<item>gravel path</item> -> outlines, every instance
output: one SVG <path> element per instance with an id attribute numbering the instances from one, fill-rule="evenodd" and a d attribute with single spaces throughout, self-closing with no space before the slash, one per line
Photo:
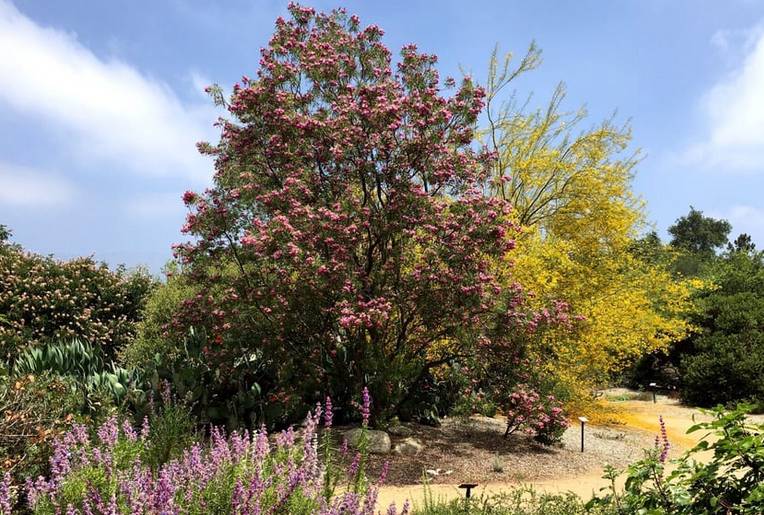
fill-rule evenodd
<path id="1" fill-rule="evenodd" d="M 429 484 L 456 484 L 466 482 L 489 483 L 524 482 L 577 476 L 595 471 L 600 475 L 604 464 L 621 467 L 641 457 L 643 448 L 653 444 L 654 435 L 644 431 L 618 427 L 587 427 L 585 435 L 585 453 L 580 453 L 580 426 L 573 426 L 565 432 L 560 446 L 542 446 L 523 434 L 515 434 L 503 439 L 504 423 L 500 418 L 475 417 L 465 420 L 447 418 L 439 428 L 410 425 L 414 437 L 425 443 L 424 450 L 415 456 L 372 456 L 373 469 L 379 469 L 384 461 L 390 461 L 388 484 L 397 485 L 422 484 L 423 473 L 427 475 Z M 402 438 L 393 437 L 393 445 Z M 426 470 L 439 472 L 426 474 Z"/>
<path id="2" fill-rule="evenodd" d="M 696 409 L 683 406 L 675 400 L 658 395 L 657 404 L 649 400 L 630 400 L 636 393 L 621 389 L 605 392 L 612 403 L 622 408 L 619 426 L 586 426 L 585 453 L 580 453 L 580 427 L 577 422 L 565 432 L 561 447 L 540 446 L 524 435 L 512 435 L 506 440 L 502 438 L 504 423 L 501 418 L 473 417 L 467 420 L 446 419 L 440 428 L 410 425 L 414 437 L 425 443 L 425 449 L 417 456 L 403 457 L 392 454 L 372 457 L 372 471 L 379 470 L 384 461 L 391 461 L 387 485 L 380 492 L 379 507 L 385 507 L 395 500 L 400 506 L 405 499 L 421 500 L 424 494 L 422 478 L 425 469 L 438 470 L 438 474 L 429 476 L 430 491 L 434 497 L 452 498 L 465 495 L 455 486 L 464 482 L 479 483 L 486 492 L 497 492 L 519 484 L 530 484 L 541 490 L 558 492 L 571 491 L 587 498 L 608 484 L 601 478 L 605 463 L 621 468 L 640 458 L 644 448 L 651 447 L 659 430 L 658 416 L 663 416 L 672 447 L 670 457 L 676 457 L 696 443 L 703 433 L 686 434 L 686 430 L 697 422 L 711 418 Z M 758 422 L 764 422 L 764 415 L 751 417 Z M 402 438 L 393 436 L 393 445 Z"/>

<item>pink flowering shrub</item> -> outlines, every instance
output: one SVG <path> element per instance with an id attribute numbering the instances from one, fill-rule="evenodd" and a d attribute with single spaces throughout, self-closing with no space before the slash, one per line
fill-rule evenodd
<path id="1" fill-rule="evenodd" d="M 106 357 L 113 358 L 117 349 L 133 337 L 146 294 L 152 289 L 154 282 L 148 274 L 140 271 L 131 274 L 122 268 L 112 271 L 104 264 L 97 264 L 90 258 L 80 258 L 68 261 L 62 261 L 24 251 L 21 247 L 0 239 L 0 360 L 12 363 L 22 350 L 30 346 L 78 338 L 89 342 L 103 351 Z"/>
<path id="2" fill-rule="evenodd" d="M 112 418 L 99 428 L 95 438 L 91 438 L 85 426 L 77 426 L 58 441 L 50 465 L 51 477 L 28 481 L 26 489 L 28 507 L 33 513 L 100 514 L 126 513 L 137 514 L 248 514 L 265 513 L 314 514 L 371 514 L 375 512 L 378 488 L 385 477 L 369 483 L 361 466 L 355 465 L 343 475 L 333 467 L 331 430 L 331 401 L 327 399 L 326 407 L 319 406 L 306 417 L 304 429 L 299 435 L 291 428 L 271 439 L 264 429 L 251 434 L 245 431 L 226 434 L 220 429 L 212 428 L 209 445 L 196 444 L 187 449 L 181 457 L 154 469 L 144 464 L 143 455 L 151 430 L 147 423 L 137 430 Z M 368 414 L 369 398 L 365 392 L 363 406 Z M 343 487 L 341 493 L 334 494 L 337 484 Z M 324 430 L 319 432 L 323 412 Z M 386 513 L 398 513 L 393 506 Z M 409 513 L 405 505 L 401 514 Z M 0 488 L 0 504 L 4 500 Z"/>
<path id="3" fill-rule="evenodd" d="M 190 211 L 183 229 L 192 239 L 176 247 L 176 253 L 196 291 L 167 329 L 168 336 L 181 339 L 191 326 L 205 331 L 204 359 L 215 374 L 218 391 L 248 391 L 257 385 L 259 407 L 274 401 L 300 407 L 329 391 L 339 406 L 348 407 L 350 394 L 367 381 L 376 399 L 373 418 L 394 413 L 434 367 L 474 352 L 476 343 L 497 344 L 511 332 L 521 305 L 519 292 L 497 277 L 497 266 L 514 244 L 507 202 L 483 194 L 493 155 L 473 142 L 473 128 L 484 101 L 484 91 L 469 79 L 440 81 L 434 56 L 418 52 L 414 45 L 404 46 L 395 64 L 390 51 L 381 42 L 383 31 L 377 26 L 362 27 L 358 18 L 338 9 L 327 14 L 292 4 L 289 19 L 279 18 L 268 46 L 261 50 L 260 66 L 255 76 L 242 78 L 227 101 L 217 86 L 208 89 L 218 104 L 227 108 L 231 118 L 220 120 L 221 138 L 217 145 L 201 144 L 201 151 L 215 158 L 214 185 L 203 193 L 187 192 L 183 198 Z M 486 335 L 499 319 L 502 330 Z"/>
<path id="4" fill-rule="evenodd" d="M 507 426 L 504 437 L 520 429 L 534 436 L 537 441 L 548 445 L 559 441 L 569 424 L 561 403 L 551 394 L 544 396 L 527 385 L 520 384 L 509 394 L 506 406 L 505 414 L 507 418 Z"/>

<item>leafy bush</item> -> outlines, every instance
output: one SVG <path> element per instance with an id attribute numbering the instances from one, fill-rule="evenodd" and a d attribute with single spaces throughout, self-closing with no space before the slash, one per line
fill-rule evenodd
<path id="1" fill-rule="evenodd" d="M 166 382 L 161 385 L 161 404 L 157 408 L 152 399 L 150 411 L 144 419 L 142 431 L 148 435 L 145 442 L 142 462 L 152 469 L 156 469 L 173 459 L 178 458 L 186 448 L 191 446 L 195 438 L 201 437 L 198 428 L 198 422 L 187 403 L 172 396 L 170 384 Z"/>
<path id="2" fill-rule="evenodd" d="M 142 316 L 136 326 L 136 335 L 121 352 L 120 361 L 128 368 L 147 370 L 168 365 L 182 358 L 183 351 L 182 338 L 173 338 L 178 335 L 172 329 L 173 322 L 184 301 L 193 297 L 195 291 L 176 262 L 171 262 L 166 265 L 164 272 L 166 280 L 152 289 L 146 298 Z"/>
<path id="3" fill-rule="evenodd" d="M 113 272 L 104 264 L 97 264 L 90 258 L 80 258 L 69 261 L 63 261 L 23 251 L 19 246 L 0 241 L 0 360 L 12 362 L 21 351 L 29 347 L 56 341 L 78 338 L 91 342 L 102 350 L 106 357 L 113 359 L 117 349 L 126 344 L 135 334 L 135 324 L 139 318 L 145 296 L 154 285 L 153 279 L 144 271 L 129 272 L 122 267 Z"/>
<path id="4" fill-rule="evenodd" d="M 590 508 L 607 508 L 618 514 L 644 513 L 699 514 L 759 514 L 764 512 L 764 424 L 750 424 L 745 416 L 751 406 L 743 405 L 731 412 L 726 412 L 720 407 L 713 410 L 714 421 L 696 424 L 687 432 L 709 431 L 695 447 L 674 462 L 676 466 L 670 473 L 666 468 L 668 443 L 664 430 L 661 437 L 656 439 L 656 447 L 646 453 L 645 458 L 629 466 L 627 470 L 624 490 L 620 491 L 614 484 L 619 473 L 610 467 L 605 477 L 611 481 L 611 486 L 604 495 L 594 498 L 586 505 Z M 694 456 L 700 453 L 713 455 L 710 459 L 704 456 L 695 461 Z"/>
<path id="5" fill-rule="evenodd" d="M 697 354 L 687 355 L 682 359 L 683 381 L 682 397 L 685 401 L 694 405 L 707 406 L 718 404 L 726 404 L 737 400 L 764 401 L 764 332 L 752 331 L 741 335 L 714 334 L 697 339 L 695 343 Z"/>
<path id="6" fill-rule="evenodd" d="M 82 408 L 82 398 L 74 392 L 71 382 L 63 378 L 42 374 L 38 376 L 28 375 L 12 378 L 0 367 L 0 469 L 11 473 L 9 479 L 16 483 L 23 481 L 26 477 L 35 476 L 46 471 L 52 443 L 55 438 L 69 428 Z"/>

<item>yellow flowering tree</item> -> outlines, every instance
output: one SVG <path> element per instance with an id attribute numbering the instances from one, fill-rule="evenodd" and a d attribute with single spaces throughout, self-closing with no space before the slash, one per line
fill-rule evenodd
<path id="1" fill-rule="evenodd" d="M 528 110 L 528 102 L 519 102 L 516 93 L 505 94 L 518 76 L 539 66 L 542 53 L 533 44 L 516 67 L 509 56 L 501 60 L 496 53 L 492 56 L 487 87 L 487 124 L 482 133 L 483 139 L 496 153 L 496 163 L 489 187 L 493 194 L 512 203 L 516 222 L 524 228 L 512 258 L 513 279 L 519 281 L 539 308 L 557 299 L 568 303 L 572 312 L 584 318 L 573 332 L 548 332 L 533 346 L 548 373 L 576 400 L 584 400 L 594 388 L 604 383 L 625 364 L 648 352 L 663 349 L 686 333 L 688 326 L 683 315 L 688 307 L 691 283 L 674 279 L 665 260 L 647 259 L 636 250 L 635 240 L 646 227 L 643 201 L 632 192 L 631 184 L 639 153 L 629 150 L 631 135 L 629 125 L 619 126 L 611 119 L 587 128 L 582 127 L 588 116 L 584 109 L 569 113 L 561 110 L 566 88 L 560 83 L 545 108 Z"/>

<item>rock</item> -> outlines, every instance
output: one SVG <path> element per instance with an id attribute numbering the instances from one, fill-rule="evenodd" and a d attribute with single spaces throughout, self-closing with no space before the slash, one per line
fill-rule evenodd
<path id="1" fill-rule="evenodd" d="M 418 440 L 414 438 L 406 438 L 399 443 L 395 445 L 394 450 L 395 454 L 410 456 L 418 454 L 424 447 L 422 443 Z"/>
<path id="2" fill-rule="evenodd" d="M 390 452 L 391 448 L 391 441 L 389 436 L 385 431 L 373 430 L 367 430 L 368 450 L 370 453 L 379 454 L 386 454 Z M 343 433 L 350 446 L 357 448 L 360 443 L 361 436 L 363 431 L 361 428 L 356 428 Z"/>
<path id="3" fill-rule="evenodd" d="M 402 437 L 409 437 L 413 435 L 413 430 L 406 426 L 401 424 L 393 425 L 387 428 L 387 432 L 391 435 Z"/>

